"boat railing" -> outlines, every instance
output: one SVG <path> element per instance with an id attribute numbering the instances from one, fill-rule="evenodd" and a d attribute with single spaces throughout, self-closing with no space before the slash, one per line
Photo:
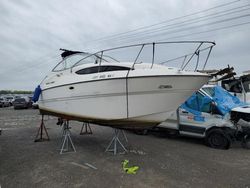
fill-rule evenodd
<path id="1" fill-rule="evenodd" d="M 202 70 L 204 70 L 207 64 L 210 55 L 212 50 L 215 45 L 215 42 L 207 41 L 170 41 L 166 42 L 157 42 L 145 43 L 130 45 L 111 48 L 99 51 L 95 53 L 85 55 L 83 58 L 81 58 L 77 61 L 71 66 L 70 65 L 70 70 L 72 73 L 72 69 L 77 66 L 83 64 L 89 58 L 95 57 L 95 64 L 98 64 L 98 66 L 101 66 L 103 62 L 111 62 L 109 61 L 117 62 L 121 62 L 108 54 L 110 52 L 127 48 L 133 48 L 137 47 L 139 50 L 131 64 L 131 70 L 133 70 L 134 69 L 136 64 L 139 64 L 138 60 L 140 57 L 145 47 L 150 47 L 151 49 L 152 56 L 150 68 L 153 68 L 154 64 L 165 64 L 178 60 L 182 60 L 182 63 L 180 69 L 183 70 L 196 58 L 196 61 L 194 71 L 197 71 L 197 69 L 200 63 L 200 54 L 206 51 L 206 55 Z M 165 44 L 198 44 L 193 52 L 189 53 L 159 62 L 155 63 L 156 46 L 163 45 Z"/>

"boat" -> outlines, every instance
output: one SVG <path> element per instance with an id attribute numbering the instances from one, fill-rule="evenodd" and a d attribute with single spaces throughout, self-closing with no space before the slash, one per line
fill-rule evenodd
<path id="1" fill-rule="evenodd" d="M 155 126 L 166 120 L 178 107 L 181 104 L 211 78 L 209 74 L 193 71 L 188 71 L 184 69 L 196 56 L 199 60 L 199 54 L 206 51 L 207 55 L 203 63 L 206 64 L 212 49 L 215 43 L 207 41 L 180 41 L 175 42 L 158 42 L 138 44 L 113 48 L 100 51 L 93 53 L 89 53 L 78 51 L 72 51 L 63 49 L 62 59 L 40 84 L 41 91 L 38 103 L 39 107 L 40 113 L 44 115 L 51 115 L 70 120 L 74 120 L 119 128 L 130 128 L 143 129 Z M 156 50 L 158 45 L 170 45 L 175 44 L 196 44 L 196 49 L 190 54 L 186 54 L 181 68 L 170 67 L 162 63 L 156 63 Z M 135 47 L 139 50 L 135 57 L 134 61 L 121 61 L 115 56 L 110 56 L 110 52 L 133 48 Z M 149 62 L 139 61 L 145 47 L 152 48 L 151 60 Z M 123 59 L 127 54 L 123 54 Z"/>

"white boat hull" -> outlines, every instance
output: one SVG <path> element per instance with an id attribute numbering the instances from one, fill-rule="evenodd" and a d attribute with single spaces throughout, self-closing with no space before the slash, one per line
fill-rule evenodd
<path id="1" fill-rule="evenodd" d="M 209 77 L 202 75 L 165 75 L 163 76 L 148 76 L 121 78 L 102 79 L 93 81 L 84 81 L 76 83 L 69 83 L 46 88 L 42 91 L 39 102 L 39 107 L 42 114 L 50 114 L 69 119 L 82 121 L 86 121 L 103 125 L 122 127 L 144 128 L 147 127 L 154 126 L 168 119 L 172 112 L 176 110 L 190 95 L 208 81 Z"/>

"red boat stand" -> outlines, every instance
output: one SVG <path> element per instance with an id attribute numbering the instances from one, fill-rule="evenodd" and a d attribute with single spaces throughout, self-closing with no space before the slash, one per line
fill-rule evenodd
<path id="1" fill-rule="evenodd" d="M 50 140 L 48 134 L 47 130 L 44 123 L 44 115 L 42 115 L 42 118 L 41 123 L 36 136 L 34 142 L 50 141 L 48 140 Z M 46 137 L 43 137 L 44 134 Z"/>

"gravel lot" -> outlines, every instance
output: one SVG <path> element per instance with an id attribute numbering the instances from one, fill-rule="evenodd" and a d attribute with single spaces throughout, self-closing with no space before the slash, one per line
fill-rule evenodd
<path id="1" fill-rule="evenodd" d="M 240 145 L 236 143 L 228 150 L 216 150 L 204 146 L 202 140 L 187 138 L 170 138 L 166 135 L 162 133 L 152 133 L 146 136 L 136 135 L 130 132 L 126 132 L 129 142 L 127 145 L 129 152 L 125 154 L 120 154 L 115 156 L 110 153 L 104 152 L 107 145 L 112 137 L 113 132 L 112 128 L 92 125 L 93 135 L 79 135 L 81 127 L 81 123 L 77 122 L 71 122 L 72 130 L 72 138 L 77 151 L 60 155 L 59 148 L 61 129 L 56 123 L 56 118 L 46 116 L 45 124 L 47 128 L 51 140 L 46 142 L 33 142 L 40 122 L 40 118 L 38 110 L 15 110 L 11 108 L 0 108 L 0 126 L 3 130 L 0 140 L 0 188 L 17 187 L 103 187 L 134 187 L 138 188 L 143 187 L 230 187 L 250 187 L 250 150 L 243 149 Z M 138 165 L 140 168 L 136 175 L 131 175 L 124 173 L 121 167 L 121 162 L 125 159 L 130 160 L 130 165 Z M 87 166 L 86 163 L 93 165 L 96 169 Z"/>

